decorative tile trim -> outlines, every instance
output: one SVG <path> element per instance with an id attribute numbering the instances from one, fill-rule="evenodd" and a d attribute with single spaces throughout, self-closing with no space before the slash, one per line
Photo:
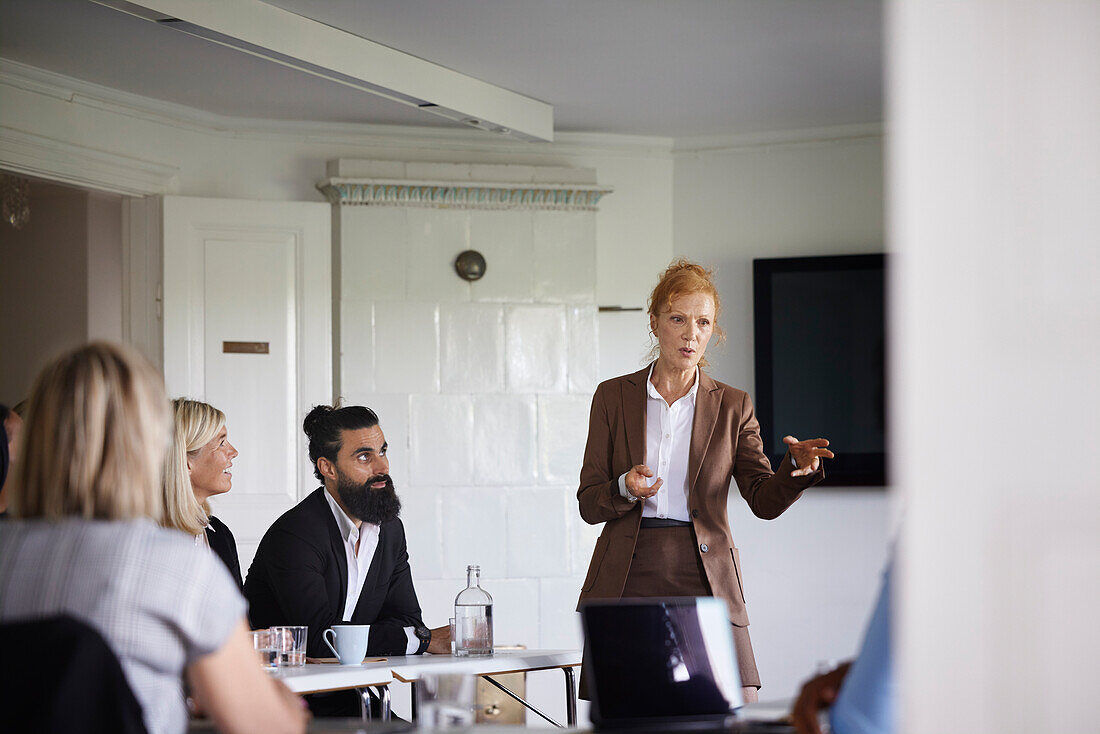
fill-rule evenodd
<path id="1" fill-rule="evenodd" d="M 335 205 L 390 206 L 467 209 L 597 211 L 600 198 L 614 190 L 609 187 L 573 185 L 498 183 L 474 183 L 330 178 L 318 184 L 318 189 Z"/>

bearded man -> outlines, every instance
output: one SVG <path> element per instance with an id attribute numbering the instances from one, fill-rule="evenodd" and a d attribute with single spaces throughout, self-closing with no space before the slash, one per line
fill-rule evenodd
<path id="1" fill-rule="evenodd" d="M 412 579 L 403 526 L 398 517 L 401 505 L 389 473 L 388 447 L 376 413 L 364 406 L 314 406 L 302 424 L 309 443 L 309 457 L 323 485 L 282 516 L 268 529 L 259 545 L 244 587 L 253 629 L 281 625 L 304 625 L 308 627 L 307 656 L 328 658 L 332 654 L 322 639 L 325 628 L 341 623 L 370 625 L 367 654 L 383 656 L 450 652 L 449 626 L 431 630 L 424 626 Z M 350 714 L 343 705 L 335 708 L 310 701 L 315 714 Z"/>

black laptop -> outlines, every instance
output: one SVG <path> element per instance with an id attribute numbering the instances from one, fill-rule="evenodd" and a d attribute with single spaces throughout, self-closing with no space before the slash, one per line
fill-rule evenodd
<path id="1" fill-rule="evenodd" d="M 595 601 L 586 603 L 581 610 L 586 645 L 585 662 L 587 692 L 591 700 L 591 721 L 598 730 L 753 732 L 791 732 L 789 725 L 773 722 L 748 722 L 738 719 L 735 713 L 743 704 L 739 670 L 725 603 L 717 598 L 695 598 Z"/>

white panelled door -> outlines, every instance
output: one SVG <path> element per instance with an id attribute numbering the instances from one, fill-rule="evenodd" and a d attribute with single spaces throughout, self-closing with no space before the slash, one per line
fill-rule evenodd
<path id="1" fill-rule="evenodd" d="M 168 196 L 164 198 L 164 374 L 169 395 L 206 401 L 226 413 L 230 441 L 240 453 L 234 461 L 232 491 L 212 501 L 214 513 L 233 530 L 241 559 L 242 574 L 246 574 L 257 544 L 271 522 L 316 486 L 300 423 L 311 406 L 332 400 L 331 283 L 331 208 L 323 203 L 247 201 Z"/>

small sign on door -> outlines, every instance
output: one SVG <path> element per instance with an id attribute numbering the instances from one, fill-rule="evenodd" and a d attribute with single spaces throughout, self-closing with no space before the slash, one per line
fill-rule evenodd
<path id="1" fill-rule="evenodd" d="M 223 341 L 223 353 L 252 354 L 269 354 L 269 342 L 249 342 Z"/>

